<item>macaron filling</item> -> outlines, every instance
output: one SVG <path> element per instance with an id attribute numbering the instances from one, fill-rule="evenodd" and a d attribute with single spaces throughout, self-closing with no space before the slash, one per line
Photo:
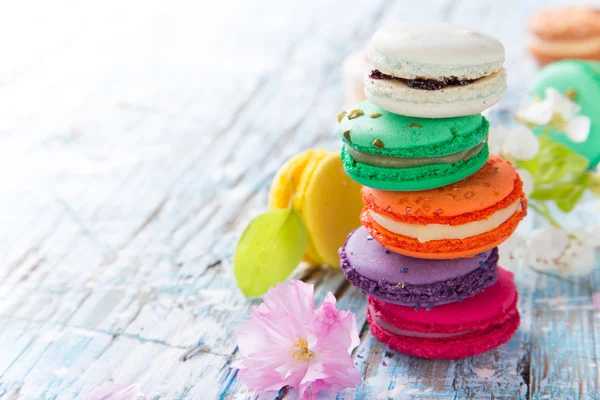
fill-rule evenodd
<path id="1" fill-rule="evenodd" d="M 425 90 L 409 86 L 406 82 L 400 79 L 372 79 L 369 75 L 365 75 L 365 94 L 373 103 L 390 112 L 408 116 L 423 118 L 444 118 L 474 115 L 478 114 L 499 101 L 507 89 L 505 68 L 487 74 L 479 75 L 466 85 L 460 85 L 446 86 L 438 90 Z M 459 75 L 440 75 L 441 77 L 450 76 L 454 77 Z M 394 71 L 394 76 L 404 76 L 398 74 Z M 437 80 L 442 78 L 435 77 L 431 79 Z"/>
<path id="2" fill-rule="evenodd" d="M 361 163 L 373 166 L 389 168 L 410 168 L 428 165 L 447 164 L 453 164 L 462 161 L 467 161 L 479 154 L 485 145 L 485 141 L 472 148 L 448 155 L 433 157 L 407 158 L 403 158 L 378 154 L 372 154 L 359 151 L 345 144 L 346 151 L 353 157 L 355 161 Z"/>
<path id="3" fill-rule="evenodd" d="M 438 80 L 418 77 L 418 78 L 408 79 L 391 75 L 385 74 L 377 69 L 373 69 L 369 75 L 369 78 L 379 80 L 398 80 L 404 83 L 413 89 L 430 90 L 439 90 L 451 86 L 462 86 L 471 84 L 480 78 L 472 79 L 460 79 L 454 76 L 448 77 L 443 77 Z"/>
<path id="4" fill-rule="evenodd" d="M 549 39 L 535 38 L 532 39 L 532 46 L 538 50 L 550 53 L 564 54 L 571 54 L 594 53 L 600 51 L 600 37 L 596 37 L 560 40 L 556 39 Z"/>
<path id="5" fill-rule="evenodd" d="M 404 236 L 416 239 L 421 243 L 436 240 L 463 239 L 479 235 L 494 230 L 509 219 L 516 213 L 522 211 L 523 207 L 520 200 L 518 200 L 506 207 L 495 212 L 483 220 L 476 221 L 472 221 L 456 226 L 444 224 L 413 224 L 396 221 L 384 215 L 378 213 L 370 209 L 368 211 L 372 219 L 383 228 L 393 233 Z"/>

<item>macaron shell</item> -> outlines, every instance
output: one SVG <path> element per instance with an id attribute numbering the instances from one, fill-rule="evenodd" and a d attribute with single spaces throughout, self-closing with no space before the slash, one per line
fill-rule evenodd
<path id="1" fill-rule="evenodd" d="M 313 150 L 311 149 L 296 155 L 289 159 L 277 172 L 275 176 L 269 192 L 268 201 L 269 209 L 288 208 L 292 193 L 296 191 L 296 187 L 301 178 L 303 172 L 311 159 L 322 157 L 327 153 L 323 150 Z"/>
<path id="2" fill-rule="evenodd" d="M 472 115 L 458 118 L 436 119 L 425 119 L 394 114 L 383 109 L 367 100 L 357 105 L 351 110 L 346 110 L 349 114 L 353 110 L 359 110 L 363 112 L 362 116 L 350 119 L 348 114 L 340 121 L 339 130 L 342 141 L 349 146 L 364 153 L 387 155 L 405 158 L 436 157 L 451 154 L 477 146 L 485 140 L 489 127 L 489 122 L 480 115 Z M 382 148 L 375 147 L 373 143 L 378 138 L 383 144 Z M 349 131 L 350 142 L 343 133 Z M 378 114 L 382 114 L 377 117 L 370 117 Z"/>
<path id="3" fill-rule="evenodd" d="M 297 209 L 303 218 L 311 237 L 315 252 L 323 263 L 339 267 L 338 249 L 343 245 L 349 233 L 360 226 L 360 211 L 363 205 L 360 193 L 361 186 L 350 178 L 344 170 L 339 153 L 335 152 L 328 152 L 301 180 L 298 187 L 301 194 L 298 198 L 299 205 Z"/>
<path id="4" fill-rule="evenodd" d="M 404 256 L 387 250 L 373 238 L 365 227 L 361 226 L 350 235 L 341 250 L 354 271 L 375 283 L 389 283 L 395 285 L 400 282 L 410 285 L 425 285 L 448 280 L 463 276 L 481 267 L 481 263 L 491 258 L 497 262 L 498 256 L 497 249 L 480 255 L 475 258 L 443 260 L 435 261 Z"/>
<path id="5" fill-rule="evenodd" d="M 375 259 L 371 266 L 378 269 L 379 280 L 376 276 L 367 277 L 368 271 L 354 259 L 355 269 L 350 260 L 351 256 L 343 247 L 340 251 L 340 263 L 347 280 L 370 296 L 386 302 L 402 305 L 430 309 L 435 306 L 463 300 L 475 295 L 496 282 L 498 275 L 498 270 L 497 266 L 498 254 L 496 249 L 488 258 L 471 259 L 478 267 L 468 272 L 461 268 L 449 268 L 441 273 L 439 269 L 432 271 L 423 265 L 419 267 L 408 264 L 399 265 L 410 265 L 406 269 L 405 277 L 396 277 L 401 270 L 399 266 L 391 266 L 385 263 L 375 264 Z M 404 282 L 419 282 L 419 275 L 424 275 L 428 283 L 414 284 Z M 441 264 L 452 265 L 451 260 L 446 259 L 439 262 Z M 421 262 L 432 261 L 428 260 L 405 257 L 406 259 L 417 260 Z M 451 277 L 441 280 L 444 272 L 449 273 Z M 469 261 L 470 259 L 462 259 L 461 262 Z M 388 252 L 397 256 L 401 255 L 394 253 Z"/>
<path id="6" fill-rule="evenodd" d="M 387 74 L 410 79 L 420 78 L 427 79 L 436 79 L 453 76 L 463 79 L 472 79 L 488 75 L 500 69 L 505 57 L 503 44 L 493 37 L 482 32 L 474 31 L 465 27 L 436 21 L 415 21 L 384 26 L 373 35 L 369 52 L 369 59 L 377 69 Z"/>
<path id="7" fill-rule="evenodd" d="M 328 152 L 320 149 L 314 150 L 310 149 L 291 158 L 280 168 L 275 177 L 269 193 L 269 209 L 276 209 L 289 207 L 292 195 L 294 196 L 293 201 L 293 206 L 302 216 L 302 210 L 304 206 L 303 192 L 316 167 L 323 158 L 327 156 Z M 304 261 L 311 265 L 316 265 L 323 264 L 325 261 L 316 250 L 312 233 L 307 226 L 308 234 L 308 245 L 307 250 L 303 258 Z"/>
<path id="8" fill-rule="evenodd" d="M 518 312 L 515 308 L 511 318 L 506 320 L 502 325 L 495 326 L 491 326 L 489 330 L 479 333 L 473 333 L 460 338 L 442 339 L 411 338 L 392 334 L 386 331 L 377 325 L 368 312 L 367 318 L 371 332 L 375 338 L 384 343 L 392 349 L 411 356 L 429 359 L 461 359 L 484 353 L 493 349 L 509 341 L 517 330 L 520 323 L 520 317 Z"/>
<path id="9" fill-rule="evenodd" d="M 600 115 L 597 110 L 600 103 L 600 62 L 587 61 L 565 60 L 548 65 L 538 75 L 533 84 L 532 95 L 544 96 L 544 90 L 549 87 L 554 88 L 563 94 L 568 90 L 574 90 L 576 94 L 575 102 L 581 106 L 580 114 L 590 117 L 592 121 L 589 135 L 586 141 L 582 143 L 574 143 L 563 133 L 552 132 L 550 137 L 554 140 L 565 145 L 590 160 L 590 168 L 594 168 L 600 161 Z M 541 129 L 536 129 L 535 133 L 541 136 Z"/>
<path id="10" fill-rule="evenodd" d="M 378 190 L 366 187 L 362 189 L 362 196 L 366 206 L 376 212 L 387 216 L 399 222 L 424 224 L 431 223 L 458 225 L 474 220 L 482 219 L 515 202 L 522 194 L 522 183 L 514 167 L 508 162 L 495 155 L 490 155 L 489 159 L 484 166 L 474 174 L 463 180 L 454 184 L 426 191 L 401 193 Z"/>
<path id="11" fill-rule="evenodd" d="M 427 310 L 389 304 L 368 296 L 369 308 L 367 314 L 372 333 L 376 338 L 395 350 L 417 357 L 435 359 L 453 359 L 469 357 L 486 352 L 508 341 L 518 329 L 520 318 L 517 308 L 518 297 L 514 280 L 514 274 L 499 267 L 498 281 L 480 293 L 462 302 L 446 304 Z M 465 333 L 461 335 L 439 338 L 412 337 L 394 334 L 387 331 L 377 324 L 377 320 L 382 321 L 402 331 L 431 334 L 448 334 Z"/>
<path id="12" fill-rule="evenodd" d="M 548 8 L 534 15 L 529 21 L 529 27 L 533 34 L 543 39 L 559 40 L 572 39 L 579 39 L 591 37 L 600 36 L 600 10 L 591 7 L 579 6 L 564 6 L 562 7 Z"/>
<path id="13" fill-rule="evenodd" d="M 514 213 L 509 219 L 493 230 L 479 235 L 463 239 L 439 240 L 434 240 L 426 242 L 421 242 L 414 238 L 398 235 L 383 228 L 374 221 L 365 208 L 361 214 L 361 222 L 375 239 L 385 247 L 394 252 L 410 257 L 430 259 L 446 259 L 474 257 L 478 254 L 485 252 L 499 245 L 509 238 L 526 214 L 526 200 L 524 196 L 521 200 L 524 206 L 522 211 Z"/>
<path id="14" fill-rule="evenodd" d="M 438 90 L 429 91 L 411 88 L 404 83 L 396 80 L 378 80 L 367 77 L 365 81 L 365 94 L 368 99 L 382 108 L 392 113 L 413 117 L 435 119 L 470 116 L 477 115 L 500 101 L 507 89 L 506 74 L 503 69 L 501 73 L 483 78 L 465 86 L 453 86 Z"/>
<path id="15" fill-rule="evenodd" d="M 379 167 L 356 162 L 346 150 L 342 148 L 342 159 L 347 173 L 355 181 L 368 187 L 388 191 L 418 191 L 434 189 L 460 181 L 476 173 L 487 161 L 489 154 L 487 143 L 479 154 L 466 161 L 462 161 L 452 164 L 439 164 L 408 168 L 393 168 Z"/>
<path id="16" fill-rule="evenodd" d="M 402 330 L 433 333 L 450 333 L 481 330 L 492 324 L 501 323 L 506 319 L 506 314 L 515 309 L 518 297 L 513 273 L 498 267 L 499 273 L 497 282 L 473 297 L 466 299 L 462 302 L 456 302 L 433 308 L 428 311 L 424 309 L 416 310 L 412 307 L 400 306 L 369 298 L 369 305 L 377 315 L 387 322 Z"/>
<path id="17" fill-rule="evenodd" d="M 478 269 L 460 277 L 443 282 L 437 282 L 433 284 L 416 286 L 417 285 L 405 285 L 403 288 L 396 285 L 379 285 L 368 286 L 349 271 L 345 270 L 346 277 L 353 285 L 358 287 L 366 294 L 376 299 L 397 305 L 406 306 L 429 310 L 441 305 L 462 301 L 467 298 L 472 297 L 486 288 L 494 284 L 497 280 L 498 270 L 496 265 L 491 267 Z M 375 286 L 375 290 L 371 289 Z"/>
<path id="18" fill-rule="evenodd" d="M 435 64 L 446 64 L 455 66 L 504 61 L 504 48 L 501 42 L 490 35 L 461 26 L 438 21 L 414 21 L 385 26 L 373 34 L 372 44 L 375 49 L 386 56 L 401 59 L 413 59 L 421 62 Z"/>

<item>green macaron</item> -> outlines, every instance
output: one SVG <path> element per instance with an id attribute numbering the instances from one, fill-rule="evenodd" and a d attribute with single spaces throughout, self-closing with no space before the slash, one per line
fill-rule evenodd
<path id="1" fill-rule="evenodd" d="M 483 166 L 488 158 L 487 136 L 489 125 L 488 121 L 481 115 L 434 119 L 410 117 L 394 114 L 384 110 L 367 100 L 344 112 L 338 116 L 340 134 L 344 143 L 341 155 L 345 170 L 352 179 L 366 186 L 383 190 L 406 191 L 426 190 L 443 186 L 459 181 L 473 174 Z"/>
<path id="2" fill-rule="evenodd" d="M 561 132 L 553 131 L 550 136 L 553 140 L 561 143 L 590 160 L 590 167 L 595 167 L 600 161 L 600 113 L 598 109 L 600 102 L 600 62 L 588 61 L 566 60 L 553 63 L 544 68 L 537 77 L 533 85 L 532 94 L 543 98 L 545 89 L 551 87 L 563 93 L 572 93 L 575 102 L 581 106 L 580 115 L 590 116 L 591 122 L 590 132 L 586 141 L 579 143 L 572 142 L 567 136 Z M 537 134 L 542 134 L 543 128 L 535 130 Z"/>

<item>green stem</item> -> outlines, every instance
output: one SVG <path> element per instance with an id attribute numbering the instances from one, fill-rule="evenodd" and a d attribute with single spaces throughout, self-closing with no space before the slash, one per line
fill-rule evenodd
<path id="1" fill-rule="evenodd" d="M 551 214 L 545 202 L 537 202 L 535 203 L 531 202 L 530 201 L 529 206 L 541 216 L 547 219 L 550 224 L 554 227 L 561 229 L 563 229 L 563 228 L 556 220 Z"/>

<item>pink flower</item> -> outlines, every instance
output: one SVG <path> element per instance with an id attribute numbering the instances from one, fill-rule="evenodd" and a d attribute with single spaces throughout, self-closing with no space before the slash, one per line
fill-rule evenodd
<path id="1" fill-rule="evenodd" d="M 111 382 L 107 382 L 97 387 L 90 392 L 83 396 L 82 400 L 139 400 L 144 399 L 144 395 L 141 391 L 140 386 L 137 384 L 128 385 L 118 384 Z"/>
<path id="2" fill-rule="evenodd" d="M 592 304 L 594 308 L 598 311 L 600 311 L 600 292 L 597 292 L 592 295 Z"/>
<path id="3" fill-rule="evenodd" d="M 292 280 L 289 285 L 280 282 L 266 294 L 261 305 L 252 307 L 249 320 L 241 324 L 238 340 L 238 346 L 243 359 L 234 366 L 240 369 L 238 376 L 249 387 L 260 392 L 278 390 L 285 386 L 298 388 L 300 397 L 304 399 L 315 397 L 322 390 L 340 391 L 349 387 L 354 387 L 362 382 L 360 373 L 353 363 L 350 353 L 359 343 L 355 315 L 347 311 L 339 311 L 336 307 L 336 298 L 329 292 L 323 304 L 317 309 L 314 303 L 314 286 L 303 282 Z"/>

